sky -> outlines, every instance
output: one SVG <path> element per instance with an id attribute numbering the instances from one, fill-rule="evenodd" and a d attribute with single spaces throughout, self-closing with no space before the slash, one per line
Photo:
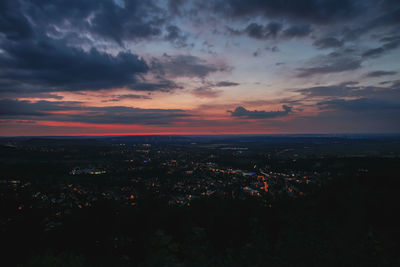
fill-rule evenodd
<path id="1" fill-rule="evenodd" d="M 306 133 L 400 133 L 400 1 L 396 0 L 192 0 L 0 0 L 0 136 L 132 135 L 137 134 L 283 134 Z"/>

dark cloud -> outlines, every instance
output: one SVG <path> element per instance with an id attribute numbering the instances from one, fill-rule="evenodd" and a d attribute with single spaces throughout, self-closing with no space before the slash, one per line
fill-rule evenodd
<path id="1" fill-rule="evenodd" d="M 385 49 L 383 47 L 380 47 L 376 48 L 368 50 L 361 55 L 364 57 L 375 57 L 379 56 L 385 52 Z"/>
<path id="2" fill-rule="evenodd" d="M 396 81 L 392 81 L 392 86 L 390 87 L 400 90 L 400 80 L 394 80 Z"/>
<path id="3" fill-rule="evenodd" d="M 139 82 L 134 84 L 129 87 L 132 89 L 138 91 L 155 91 L 168 92 L 172 91 L 176 89 L 182 89 L 183 87 L 175 83 L 174 81 L 165 79 L 164 77 L 153 82 Z"/>
<path id="4" fill-rule="evenodd" d="M 245 29 L 241 30 L 236 30 L 228 27 L 229 32 L 234 35 L 242 35 L 244 34 L 252 38 L 260 40 L 264 40 L 274 38 L 287 38 L 304 37 L 309 35 L 312 31 L 311 25 L 307 24 L 293 25 L 283 31 L 283 24 L 276 22 L 271 22 L 265 25 L 258 24 L 253 22 L 248 25 Z"/>
<path id="5" fill-rule="evenodd" d="M 304 37 L 309 35 L 312 31 L 312 29 L 310 25 L 295 25 L 290 27 L 283 32 L 284 36 L 289 38 L 300 37 Z"/>
<path id="6" fill-rule="evenodd" d="M 2 0 L 0 3 L 0 33 L 3 33 L 7 38 L 15 40 L 28 38 L 32 36 L 33 32 L 32 28 L 24 14 L 22 13 L 20 3 L 17 1 L 12 1 Z"/>
<path id="7" fill-rule="evenodd" d="M 141 1 L 137 0 L 125 1 L 120 5 L 111 0 L 59 0 L 55 1 L 49 0 L 20 0 L 27 14 L 37 27 L 38 30 L 56 30 L 61 34 L 66 31 L 76 31 L 83 32 L 114 41 L 121 45 L 126 40 L 136 40 L 155 37 L 161 35 L 161 29 L 166 19 L 167 15 L 161 8 L 156 5 L 155 1 Z"/>
<path id="8" fill-rule="evenodd" d="M 353 92 L 361 89 L 360 88 L 356 86 L 355 87 L 351 86 L 349 86 L 346 84 L 338 84 L 340 85 L 323 86 L 319 86 L 301 89 L 296 89 L 295 91 L 300 93 L 303 95 L 307 96 L 308 98 L 313 97 L 329 97 L 348 96 L 355 93 Z"/>
<path id="9" fill-rule="evenodd" d="M 275 22 L 270 22 L 270 23 L 264 26 L 256 23 L 252 23 L 247 26 L 243 31 L 245 33 L 250 37 L 256 39 L 262 39 L 275 38 L 278 34 L 282 28 L 282 24 Z"/>
<path id="10" fill-rule="evenodd" d="M 346 110 L 355 112 L 359 112 L 379 110 L 396 110 L 400 111 L 400 103 L 388 100 L 383 99 L 363 98 L 348 100 L 343 99 L 339 99 L 324 101 L 317 103 L 321 109 L 327 109 Z"/>
<path id="11" fill-rule="evenodd" d="M 0 100 L 0 117 L 5 116 L 40 116 L 45 115 L 45 113 L 38 111 L 35 107 L 28 104 L 29 105 L 26 104 L 31 102 L 25 101 L 18 101 L 7 99 L 4 99 Z"/>
<path id="12" fill-rule="evenodd" d="M 65 91 L 88 90 L 94 90 L 118 87 L 129 86 L 137 81 L 135 75 L 149 71 L 145 61 L 130 52 L 121 52 L 114 56 L 101 52 L 94 48 L 87 52 L 79 48 L 70 47 L 66 45 L 61 41 L 46 39 L 41 41 L 9 42 L 3 45 L 4 53 L 0 54 L 0 79 L 5 79 L 9 81 L 13 81 L 16 85 L 23 84 L 27 84 L 39 86 L 39 90 L 46 91 Z M 7 90 L 7 88 L 0 88 L 0 90 Z"/>
<path id="13" fill-rule="evenodd" d="M 388 51 L 393 50 L 400 46 L 400 36 L 391 36 L 380 39 L 380 41 L 383 42 L 383 46 L 365 51 L 363 53 L 359 52 L 360 49 L 356 47 L 347 48 L 345 47 L 337 49 L 337 50 L 326 55 L 321 55 L 313 58 L 309 61 L 308 66 L 298 69 L 300 72 L 297 77 L 306 77 L 318 74 L 334 73 L 355 70 L 361 68 L 363 62 L 369 58 L 374 58 L 380 56 Z M 319 39 L 313 43 L 320 48 L 326 48 L 334 46 L 342 46 L 342 43 L 336 43 L 337 40 L 328 38 L 329 39 Z"/>
<path id="14" fill-rule="evenodd" d="M 118 106 L 114 106 L 112 107 L 93 107 L 85 108 L 86 112 L 79 115 L 71 115 L 66 117 L 65 120 L 76 121 L 91 123 L 104 123 L 111 124 L 115 123 L 122 124 L 134 124 L 157 125 L 166 125 L 181 121 L 190 121 L 191 114 L 190 114 L 183 110 L 179 109 L 146 109 Z M 59 118 L 59 120 L 63 120 L 63 118 Z"/>
<path id="15" fill-rule="evenodd" d="M 284 1 L 268 0 L 264 1 L 256 0 L 245 1 L 231 0 L 221 0 L 212 2 L 214 3 L 207 6 L 212 12 L 218 13 L 231 20 L 240 21 L 263 17 L 268 20 L 272 19 L 277 21 L 295 25 L 287 29 L 288 37 L 298 37 L 307 36 L 312 28 L 324 27 L 323 31 L 337 35 L 337 38 L 329 37 L 322 38 L 316 35 L 317 41 L 315 45 L 320 48 L 327 48 L 331 47 L 335 48 L 343 46 L 343 40 L 355 40 L 369 32 L 374 31 L 391 29 L 391 32 L 395 32 L 400 24 L 400 1 L 387 1 L 371 0 L 367 1 L 357 0 L 310 0 L 300 1 L 294 0 Z M 265 39 L 270 36 L 265 34 L 264 26 L 257 24 L 252 28 L 251 37 L 259 39 Z M 310 27 L 301 27 L 297 25 L 310 25 Z"/>
<path id="16" fill-rule="evenodd" d="M 383 132 L 392 131 L 396 132 L 400 129 L 397 122 L 400 115 L 400 85 L 390 81 L 387 86 L 383 87 L 375 86 L 363 86 L 357 82 L 347 82 L 336 85 L 320 86 L 294 90 L 302 95 L 293 103 L 298 111 L 303 107 L 318 107 L 319 110 L 316 116 L 295 117 L 291 122 L 293 127 L 307 131 L 328 132 L 352 131 L 357 132 Z"/>
<path id="17" fill-rule="evenodd" d="M 252 111 L 245 108 L 241 106 L 237 107 L 234 111 L 227 111 L 234 117 L 241 117 L 251 119 L 267 119 L 279 117 L 286 116 L 292 112 L 292 107 L 286 105 L 282 105 L 283 111 L 262 111 L 254 110 Z"/>
<path id="18" fill-rule="evenodd" d="M 385 76 L 394 75 L 398 73 L 395 71 L 373 71 L 368 73 L 364 76 L 372 78 Z"/>
<path id="19" fill-rule="evenodd" d="M 251 0 L 247 1 L 231 0 L 218 0 L 205 2 L 198 0 L 187 1 L 177 0 L 164 1 L 152 0 L 145 1 L 137 0 L 118 1 L 108 0 L 56 0 L 21 0 L 17 1 L 3 0 L 0 7 L 0 29 L 11 38 L 19 38 L 30 35 L 34 32 L 56 32 L 61 35 L 72 31 L 90 35 L 95 38 L 99 37 L 114 41 L 123 46 L 125 41 L 135 41 L 156 38 L 164 38 L 169 41 L 176 40 L 181 44 L 185 36 L 181 35 L 178 26 L 169 25 L 173 19 L 185 16 L 195 23 L 199 20 L 199 15 L 207 18 L 214 16 L 240 20 L 258 17 L 263 17 L 269 20 L 274 19 L 297 25 L 340 23 L 349 20 L 356 20 L 358 15 L 363 15 L 372 8 L 377 11 L 366 28 L 372 28 L 380 26 L 395 25 L 399 23 L 400 6 L 397 1 L 326 0 L 306 0 L 302 1 L 292 0 L 283 1 L 271 0 Z M 282 27 L 281 22 L 272 22 L 264 26 L 253 23 L 247 27 L 246 32 L 254 38 L 263 38 L 276 36 Z M 288 36 L 295 37 L 304 36 L 309 33 L 309 26 L 291 26 L 287 31 Z M 165 28 L 166 35 L 162 34 Z"/>
<path id="20" fill-rule="evenodd" d="M 129 94 L 125 94 L 123 95 L 111 95 L 112 99 L 103 101 L 106 102 L 111 102 L 109 101 L 115 102 L 128 99 L 144 99 L 149 100 L 147 99 L 152 99 L 149 95 L 145 95 Z"/>
<path id="21" fill-rule="evenodd" d="M 394 1 L 386 0 L 387 1 L 382 1 L 380 4 L 381 9 L 383 10 L 383 14 L 380 15 L 376 18 L 375 18 L 369 23 L 366 26 L 373 28 L 381 27 L 384 26 L 388 26 L 399 25 L 400 23 L 400 5 L 399 1 L 395 0 Z"/>
<path id="22" fill-rule="evenodd" d="M 224 72 L 231 71 L 231 67 L 223 63 L 212 64 L 201 58 L 195 56 L 189 55 L 182 55 L 172 56 L 165 54 L 162 58 L 158 59 L 154 59 L 152 63 L 152 70 L 156 71 L 164 75 L 172 77 L 198 77 L 203 78 L 214 72 Z"/>
<path id="23" fill-rule="evenodd" d="M 164 36 L 165 40 L 166 40 L 170 42 L 176 47 L 180 48 L 188 46 L 187 42 L 186 44 L 187 38 L 188 36 L 183 33 L 180 29 L 180 28 L 174 25 L 171 25 L 166 28 L 167 33 L 165 37 Z"/>
<path id="24" fill-rule="evenodd" d="M 157 36 L 161 34 L 161 30 L 160 28 L 163 18 L 158 16 L 159 14 L 151 3 L 147 4 L 142 1 L 125 1 L 123 9 L 117 5 L 108 3 L 101 5 L 96 15 L 92 21 L 91 30 L 92 30 L 100 35 L 113 39 L 120 43 L 124 40 L 132 40 Z M 154 18 L 151 16 L 157 16 Z"/>
<path id="25" fill-rule="evenodd" d="M 22 101 L 7 99 L 2 99 L 0 102 L 0 117 L 4 119 L 45 120 L 59 121 L 61 122 L 65 121 L 107 124 L 146 124 L 150 125 L 169 124 L 180 121 L 190 121 L 191 114 L 181 109 L 144 109 L 121 106 L 101 107 L 85 107 L 79 102 L 51 101 L 40 101 L 36 102 Z M 61 114 L 57 113 L 56 111 L 65 111 Z"/>
<path id="26" fill-rule="evenodd" d="M 318 39 L 312 44 L 315 46 L 319 48 L 319 49 L 334 48 L 342 47 L 344 44 L 344 42 L 336 38 L 332 37 L 328 37 L 324 38 Z"/>
<path id="27" fill-rule="evenodd" d="M 392 81 L 385 81 L 378 83 L 381 85 L 388 85 L 389 83 L 390 87 L 388 88 L 393 88 L 400 89 L 400 80 L 394 80 Z"/>
<path id="28" fill-rule="evenodd" d="M 182 13 L 181 11 L 186 1 L 187 0 L 168 0 L 168 7 L 171 13 L 179 16 L 183 14 Z"/>
<path id="29" fill-rule="evenodd" d="M 262 15 L 268 18 L 275 17 L 288 17 L 292 19 L 299 19 L 307 21 L 311 21 L 317 23 L 327 23 L 339 18 L 343 19 L 347 19 L 352 16 L 354 17 L 362 12 L 362 8 L 359 6 L 357 1 L 343 0 L 310 0 L 300 1 L 294 0 L 284 1 L 268 0 L 264 1 L 258 0 L 250 0 L 246 1 L 236 0 L 221 0 L 219 1 L 214 1 L 214 9 L 233 17 L 251 16 Z"/>
<path id="30" fill-rule="evenodd" d="M 296 92 L 300 93 L 308 99 L 319 98 L 329 98 L 327 99 L 342 97 L 362 97 L 366 98 L 375 97 L 392 98 L 396 98 L 400 96 L 400 90 L 399 86 L 394 83 L 390 87 L 368 86 L 362 86 L 355 82 L 346 82 L 339 84 L 335 85 L 323 86 L 319 86 L 293 90 Z"/>
<path id="31" fill-rule="evenodd" d="M 378 57 L 386 53 L 399 47 L 400 47 L 400 36 L 393 36 L 389 37 L 386 37 L 381 39 L 381 42 L 385 43 L 382 46 L 365 51 L 362 55 L 364 58 L 373 57 Z"/>
<path id="32" fill-rule="evenodd" d="M 221 82 L 217 82 L 215 85 L 215 86 L 219 87 L 223 87 L 238 86 L 239 84 L 239 83 L 228 81 L 219 81 Z"/>
<path id="33" fill-rule="evenodd" d="M 353 70 L 361 68 L 362 59 L 356 55 L 354 55 L 354 51 L 343 51 L 339 52 L 333 52 L 327 55 L 319 56 L 313 58 L 309 64 L 311 66 L 297 69 L 301 72 L 298 75 L 298 77 L 306 77 L 318 74 L 334 73 Z"/>
<path id="34" fill-rule="evenodd" d="M 13 116 L 46 116 L 49 112 L 54 111 L 63 111 L 67 110 L 74 109 L 81 103 L 79 102 L 75 102 L 53 101 L 55 102 L 41 100 L 43 101 L 33 102 L 22 100 L 22 101 L 10 99 L 0 99 L 0 117 L 8 116 L 6 117 Z"/>
<path id="35" fill-rule="evenodd" d="M 344 39 L 349 40 L 356 40 L 367 33 L 379 30 L 388 29 L 392 29 L 392 32 L 397 32 L 396 30 L 400 24 L 400 2 L 396 0 L 391 0 L 377 1 L 371 0 L 373 1 L 364 1 L 369 14 L 365 19 L 360 22 L 354 24 L 358 26 L 346 28 L 343 34 Z"/>
<path id="36" fill-rule="evenodd" d="M 112 55 L 94 48 L 84 49 L 69 43 L 70 39 L 62 38 L 52 38 L 46 35 L 37 34 L 34 38 L 30 38 L 17 41 L 4 39 L 1 43 L 2 53 L 0 53 L 0 91 L 42 92 L 51 91 L 72 91 L 95 90 L 124 87 L 134 90 L 147 91 L 171 91 L 181 87 L 161 75 L 156 81 L 145 81 L 137 76 L 150 72 L 150 68 L 143 59 L 129 51 L 122 52 Z M 182 56 L 166 56 L 158 63 L 158 68 L 152 68 L 151 71 L 167 73 L 172 77 L 184 76 L 191 77 L 204 77 L 213 72 L 231 70 L 228 66 L 221 64 L 209 64 L 204 60 L 194 56 Z M 171 31 L 169 38 L 176 39 Z"/>
<path id="37" fill-rule="evenodd" d="M 253 51 L 253 56 L 256 57 L 260 56 L 263 52 L 264 51 L 274 52 L 273 53 L 279 52 L 279 48 L 276 46 L 271 46 L 273 47 L 267 46 L 263 49 L 260 48 L 258 49 L 254 52 Z"/>
<path id="38" fill-rule="evenodd" d="M 319 108 L 319 113 L 316 117 L 304 119 L 304 125 L 313 122 L 334 132 L 335 130 L 323 121 L 323 119 L 347 131 L 358 128 L 358 131 L 380 131 L 384 129 L 383 131 L 392 131 L 399 128 L 396 123 L 400 114 L 400 86 L 393 82 L 389 87 L 369 86 L 362 86 L 357 83 L 352 83 L 349 82 L 336 85 L 314 87 L 296 90 L 302 94 L 303 98 L 298 100 L 295 104 L 297 109 L 303 106 L 315 106 Z"/>
<path id="39" fill-rule="evenodd" d="M 9 91 L 5 91 L 1 92 L 0 90 L 0 99 L 3 98 L 12 98 L 10 99 L 17 98 L 30 98 L 49 99 L 54 99 L 61 100 L 65 97 L 56 94 L 43 92 L 27 92 L 13 91 L 15 92 Z M 2 87 L 0 84 L 0 88 Z"/>

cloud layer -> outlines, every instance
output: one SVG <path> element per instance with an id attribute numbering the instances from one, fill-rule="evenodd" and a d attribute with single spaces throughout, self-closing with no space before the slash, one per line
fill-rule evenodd
<path id="1" fill-rule="evenodd" d="M 18 134 L 18 124 L 25 122 L 24 134 L 29 134 L 28 125 L 40 124 L 43 132 L 63 123 L 87 123 L 97 127 L 100 133 L 102 124 L 133 126 L 138 130 L 163 125 L 166 132 L 173 127 L 175 132 L 205 132 L 206 128 L 209 133 L 254 131 L 258 133 L 319 131 L 328 132 L 400 132 L 396 119 L 399 115 L 400 70 L 397 63 L 400 59 L 400 2 L 393 0 L 307 0 L 303 1 L 249 0 L 180 1 L 166 0 L 2 0 L 0 4 L 0 125 L 3 135 Z"/>
<path id="2" fill-rule="evenodd" d="M 234 111 L 227 111 L 234 117 L 238 117 L 252 119 L 268 119 L 280 117 L 285 116 L 292 112 L 292 107 L 285 105 L 282 106 L 283 110 L 281 111 L 268 111 L 260 110 L 262 111 L 256 110 L 248 110 L 245 108 L 241 106 L 237 107 Z"/>

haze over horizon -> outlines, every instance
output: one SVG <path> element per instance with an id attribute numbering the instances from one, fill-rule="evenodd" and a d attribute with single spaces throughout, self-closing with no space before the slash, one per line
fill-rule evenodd
<path id="1" fill-rule="evenodd" d="M 400 133 L 400 34 L 400 2 L 395 0 L 341 0 L 267 1 L 255 0 L 244 1 L 156 0 L 145 1 L 113 0 L 0 0 L 0 136 L 136 135 L 152 134 L 255 134 L 340 133 Z"/>

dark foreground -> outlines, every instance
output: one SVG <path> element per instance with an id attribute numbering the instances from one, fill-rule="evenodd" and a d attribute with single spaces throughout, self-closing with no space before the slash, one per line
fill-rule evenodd
<path id="1" fill-rule="evenodd" d="M 181 182 L 179 165 L 179 159 L 166 169 L 171 175 L 162 175 L 162 168 L 155 174 L 148 171 L 141 161 L 131 178 L 140 175 L 141 181 L 150 179 L 152 187 L 145 182 L 127 182 L 120 177 L 127 177 L 108 164 L 107 174 L 97 176 L 62 174 L 71 166 L 69 145 L 61 145 L 65 158 L 60 162 L 55 162 L 54 156 L 57 150 L 52 146 L 2 146 L 1 153 L 3 175 L 10 176 L 13 172 L 19 180 L 3 178 L 1 186 L 1 228 L 2 266 L 45 266 L 400 266 L 399 244 L 400 234 L 398 210 L 400 181 L 398 171 L 400 163 L 395 142 L 385 148 L 396 152 L 387 157 L 382 156 L 384 144 L 368 145 L 369 149 L 377 147 L 372 154 L 342 157 L 326 156 L 327 151 L 336 151 L 337 147 L 318 143 L 318 147 L 324 154 L 305 155 L 299 146 L 285 143 L 285 147 L 294 147 L 297 161 L 302 161 L 301 166 L 292 166 L 293 158 L 289 155 L 282 155 L 282 144 L 257 146 L 259 150 L 271 152 L 268 169 L 272 173 L 283 172 L 300 173 L 323 173 L 328 170 L 331 178 L 327 180 L 310 182 L 309 186 L 285 184 L 290 192 L 280 190 L 277 183 L 275 190 L 253 195 L 237 193 L 244 184 L 213 188 L 215 193 L 185 200 L 186 191 L 173 191 L 163 195 L 163 190 L 174 187 Z M 244 169 L 259 163 L 259 151 L 248 143 L 249 152 L 226 152 L 225 145 L 222 152 L 212 150 L 214 165 L 220 169 L 243 157 L 251 160 L 248 166 L 240 166 Z M 71 204 L 64 205 L 51 195 L 51 191 L 59 193 L 69 182 L 74 193 Z M 208 169 L 197 167 L 190 179 L 208 175 L 217 181 L 223 178 L 231 184 L 235 177 L 219 176 Z M 133 188 L 134 196 L 128 193 L 126 198 L 117 196 L 111 197 L 103 192 L 110 192 L 116 186 L 120 188 Z M 151 150 L 170 151 L 165 161 L 175 158 L 176 146 L 163 148 L 153 145 Z M 89 203 L 79 198 L 89 194 L 89 187 L 96 188 L 96 200 Z M 245 181 L 255 187 L 261 176 L 257 173 L 245 177 Z M 46 171 L 41 164 L 51 166 L 56 165 L 61 169 L 56 179 L 53 171 Z M 209 157 L 203 148 L 185 147 L 194 153 Z M 156 157 L 147 152 L 154 165 L 149 167 L 153 171 L 157 168 Z M 154 188 L 155 181 L 151 179 L 151 175 L 160 176 L 159 186 Z M 203 183 L 210 187 L 209 180 L 199 180 L 198 187 L 202 189 Z M 95 148 L 99 152 L 116 148 L 102 146 Z M 87 151 L 79 145 L 75 146 L 70 151 Z M 128 157 L 130 158 L 143 150 L 135 148 Z M 92 162 L 96 161 L 96 156 L 88 155 L 86 159 Z M 106 162 L 120 162 L 111 156 Z M 75 158 L 73 164 L 82 163 L 82 159 Z M 184 145 L 178 148 L 180 156 L 184 151 Z M 30 165 L 20 163 L 30 158 Z M 171 203 L 170 194 L 177 195 Z M 225 161 L 217 161 L 220 155 Z M 32 147 L 41 147 L 39 152 Z M 48 199 L 42 198 L 45 191 Z M 363 142 L 357 146 L 366 147 Z M 170 179 L 178 179 L 173 184 Z M 233 193 L 224 194 L 226 190 Z"/>

